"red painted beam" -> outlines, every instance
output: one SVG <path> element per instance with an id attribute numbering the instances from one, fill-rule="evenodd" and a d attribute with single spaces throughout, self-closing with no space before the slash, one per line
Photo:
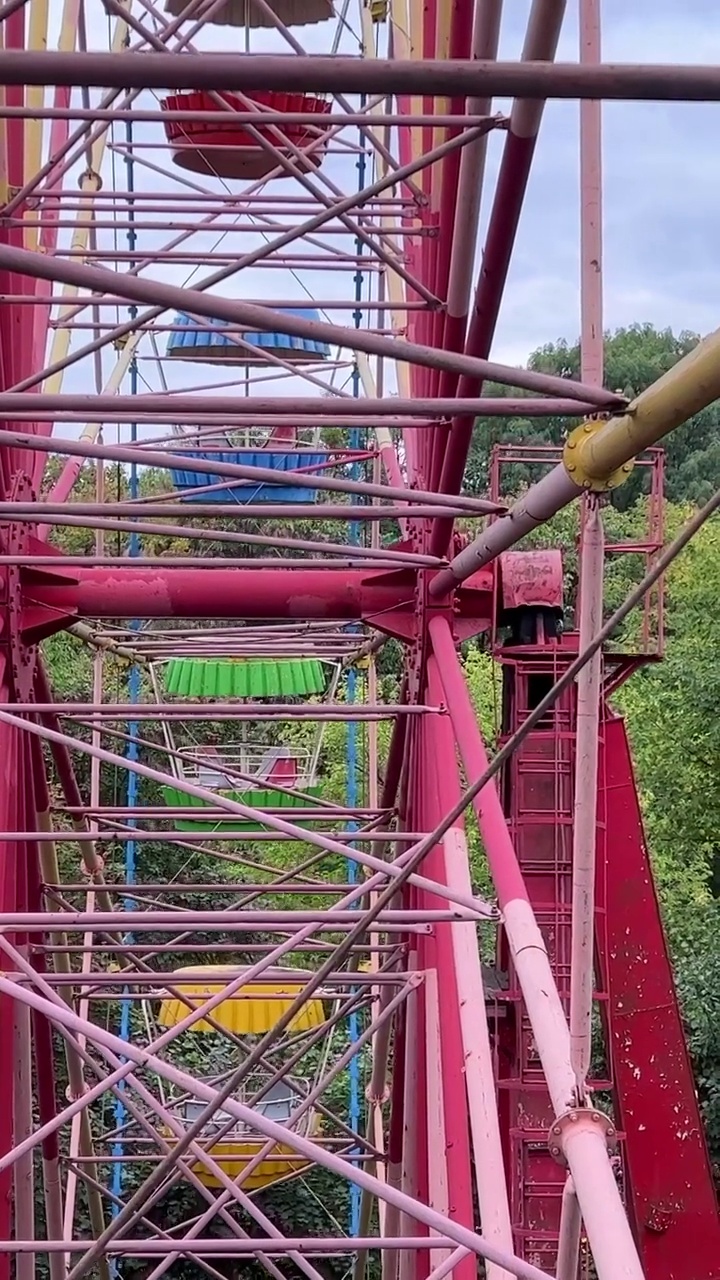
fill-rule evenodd
<path id="1" fill-rule="evenodd" d="M 209 295 L 201 290 L 215 282 L 214 276 L 204 281 L 201 289 L 182 288 L 163 282 L 115 272 L 54 256 L 50 257 L 0 244 L 0 268 L 38 279 L 85 288 L 101 294 L 121 292 L 127 299 L 159 309 L 176 308 L 194 316 L 240 324 L 253 331 L 278 331 L 396 360 L 523 388 L 545 395 L 572 396 L 610 408 L 614 408 L 619 398 L 602 389 L 590 388 L 571 380 L 514 368 L 404 341 L 396 338 L 308 319 L 262 306 L 254 307 L 240 300 Z M 125 325 L 102 336 L 99 345 L 105 345 L 125 331 Z M 143 314 L 129 324 L 128 332 L 156 316 Z M 26 389 L 24 383 L 17 383 L 21 390 Z"/>
<path id="2" fill-rule="evenodd" d="M 657 897 L 654 887 L 624 720 L 614 716 L 603 724 L 599 768 L 603 809 L 598 835 L 606 843 L 606 955 L 611 1059 L 619 1126 L 624 1133 L 625 1181 L 634 1228 L 647 1280 L 693 1279 L 716 1280 L 720 1275 L 720 1225 L 712 1174 Z"/>
<path id="3" fill-rule="evenodd" d="M 381 581 L 385 575 L 344 570 L 337 574 L 327 571 L 288 572 L 280 568 L 271 573 L 248 570 L 178 570 L 167 571 L 129 567 L 118 569 L 80 569 L 76 571 L 78 585 L 75 600 L 80 615 L 107 618 L 117 617 L 252 618 L 292 618 L 303 619 L 329 618 L 360 620 L 364 615 L 396 608 L 401 597 L 396 584 Z M 46 587 L 42 590 L 43 599 L 52 605 L 56 593 L 65 594 L 65 588 Z M 411 584 L 404 596 L 413 595 L 412 574 L 405 580 Z"/>
<path id="4" fill-rule="evenodd" d="M 391 634 L 410 635 L 415 625 L 417 577 L 413 569 L 361 571 L 351 569 L 288 571 L 279 567 L 272 572 L 250 569 L 215 569 L 210 573 L 200 569 L 152 569 L 139 567 L 75 568 L 72 582 L 32 584 L 33 602 L 67 615 L 67 626 L 78 616 L 97 618 L 129 618 L 302 619 L 364 620 Z M 492 571 L 479 574 L 455 598 L 455 618 L 473 624 L 470 635 L 486 629 L 492 615 Z"/>
<path id="5" fill-rule="evenodd" d="M 576 63 L 554 64 L 543 62 L 485 62 L 478 60 L 390 60 L 340 56 L 300 56 L 203 52 L 202 58 L 191 58 L 179 53 L 139 52 L 125 54 L 121 62 L 113 52 L 0 51 L 0 83 L 7 85 L 69 85 L 105 88 L 213 89 L 222 84 L 224 91 L 266 89 L 321 93 L 414 94 L 443 97 L 494 97 L 644 101 L 720 101 L 720 68 L 714 65 L 608 64 L 584 67 Z"/>

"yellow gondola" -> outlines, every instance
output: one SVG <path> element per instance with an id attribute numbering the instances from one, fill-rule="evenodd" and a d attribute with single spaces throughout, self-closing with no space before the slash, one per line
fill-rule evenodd
<path id="1" fill-rule="evenodd" d="M 272 970 L 271 980 L 242 986 L 234 995 L 220 1002 L 212 1012 L 212 1022 L 201 1018 L 183 1034 L 227 1032 L 243 1038 L 263 1035 L 274 1027 L 303 989 L 303 983 L 294 970 Z M 158 1019 L 160 1026 L 170 1028 L 181 1023 L 190 1011 L 183 997 L 194 1007 L 223 990 L 239 969 L 233 965 L 208 965 L 176 970 L 169 983 L 174 990 L 162 996 Z M 237 1178 L 262 1149 L 267 1140 L 249 1124 L 237 1120 L 220 1108 L 200 1138 L 226 1177 Z M 301 1173 L 309 1162 L 295 1154 L 289 1145 L 277 1144 L 242 1184 L 249 1192 Z M 252 1109 L 280 1124 L 287 1123 L 301 1098 L 283 1079 L 268 1088 Z M 322 999 L 314 998 L 303 1005 L 287 1027 L 290 1032 L 308 1031 L 322 1024 L 326 1016 Z M 207 1104 L 199 1098 L 187 1097 L 173 1110 L 184 1126 L 189 1127 L 202 1113 Z M 235 1096 L 237 1101 L 247 1103 L 267 1082 L 255 1070 L 251 1078 Z M 319 1117 L 309 1110 L 296 1128 L 307 1138 L 320 1129 Z M 192 1170 L 206 1187 L 219 1188 L 224 1184 L 198 1161 Z M 214 1134 L 220 1134 L 231 1122 L 233 1127 L 216 1144 L 208 1145 Z"/>
<path id="2" fill-rule="evenodd" d="M 304 985 L 292 970 L 282 971 L 275 970 L 273 982 L 251 983 L 240 988 L 236 994 L 221 1002 L 212 1013 L 213 1024 L 205 1019 L 197 1020 L 190 1029 L 194 1032 L 213 1032 L 219 1027 L 239 1036 L 264 1034 L 274 1027 L 303 989 Z M 174 971 L 172 986 L 192 1004 L 197 1005 L 222 991 L 230 981 L 228 975 L 238 973 L 238 965 L 208 965 L 183 968 Z M 302 1006 L 289 1025 L 288 1030 L 296 1032 L 310 1029 L 324 1022 L 325 1014 L 322 1000 L 314 999 Z M 163 997 L 158 1019 L 160 1025 L 166 1029 L 175 1026 L 191 1012 L 186 1002 L 173 994 Z M 184 979 L 184 974 L 193 974 L 191 979 Z"/>

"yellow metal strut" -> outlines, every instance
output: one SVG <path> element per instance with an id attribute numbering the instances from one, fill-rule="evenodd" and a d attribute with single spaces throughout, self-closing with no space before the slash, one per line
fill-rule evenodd
<path id="1" fill-rule="evenodd" d="M 697 347 L 648 388 L 637 396 L 622 415 L 605 420 L 594 420 L 583 423 L 570 434 L 564 449 L 563 462 L 570 479 L 581 488 L 597 491 L 613 488 L 624 481 L 632 469 L 633 459 L 645 449 L 655 444 L 694 415 L 720 397 L 720 330 L 716 330 L 700 342 Z"/>

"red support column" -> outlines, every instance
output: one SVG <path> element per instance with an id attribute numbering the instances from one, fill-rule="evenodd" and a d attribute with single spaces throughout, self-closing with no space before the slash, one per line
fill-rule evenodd
<path id="1" fill-rule="evenodd" d="M 720 1274 L 720 1222 L 705 1137 L 647 849 L 625 723 L 612 714 L 604 726 L 599 765 L 604 822 L 598 833 L 606 846 L 608 1024 L 619 1128 L 624 1131 L 624 1184 L 647 1279 L 715 1280 Z"/>

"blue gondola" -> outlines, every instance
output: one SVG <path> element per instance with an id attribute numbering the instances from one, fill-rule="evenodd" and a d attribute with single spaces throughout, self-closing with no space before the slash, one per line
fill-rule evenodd
<path id="1" fill-rule="evenodd" d="M 238 328 L 223 320 L 212 320 L 213 329 L 202 328 L 194 318 L 180 312 L 172 321 L 175 327 L 168 337 L 166 352 L 168 357 L 195 362 L 250 367 L 267 363 L 264 354 L 275 355 L 293 364 L 313 363 L 328 359 L 331 347 L 326 343 L 277 332 L 243 332 L 241 336 L 244 342 L 257 349 L 257 355 L 252 354 L 245 348 L 239 346 L 224 331 L 229 327 Z M 320 320 L 319 314 L 314 308 L 281 308 L 284 313 L 316 322 Z"/>
<path id="2" fill-rule="evenodd" d="M 204 452 L 199 450 L 187 451 L 187 460 L 198 459 L 266 468 L 287 473 L 301 469 L 313 472 L 328 460 L 328 453 L 306 450 L 289 452 L 276 449 L 259 449 Z M 317 490 L 309 488 L 298 480 L 297 484 L 250 483 L 241 487 L 216 489 L 208 493 L 188 494 L 186 501 L 248 504 L 260 502 L 310 503 L 316 500 Z M 173 485 L 180 492 L 220 483 L 224 477 L 194 470 L 189 468 L 171 470 Z"/>

